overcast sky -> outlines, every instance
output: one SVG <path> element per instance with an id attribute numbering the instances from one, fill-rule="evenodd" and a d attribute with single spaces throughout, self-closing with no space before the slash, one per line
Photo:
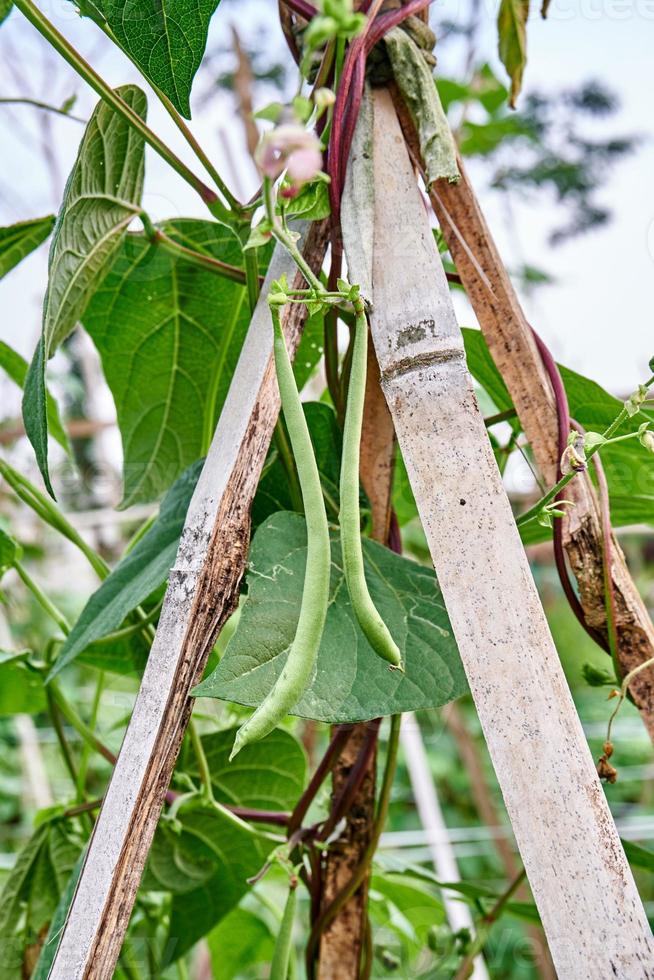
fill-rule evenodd
<path id="1" fill-rule="evenodd" d="M 529 62 L 525 77 L 525 91 L 556 89 L 596 77 L 620 96 L 621 111 L 607 123 L 611 135 L 639 133 L 644 141 L 636 153 L 616 167 L 599 199 L 614 211 L 610 225 L 555 249 L 547 245 L 547 233 L 552 227 L 553 203 L 544 194 L 527 205 L 516 201 L 511 226 L 498 200 L 485 191 L 481 171 L 478 175 L 483 204 L 508 266 L 526 262 L 544 268 L 556 278 L 556 284 L 537 291 L 527 303 L 530 318 L 563 362 L 593 377 L 618 394 L 629 391 L 642 379 L 654 350 L 652 315 L 654 292 L 654 213 L 652 183 L 654 171 L 654 0 L 553 0 L 548 21 L 541 20 L 534 6 L 529 26 Z M 49 133 L 43 140 L 43 118 L 30 109 L 0 107 L 1 168 L 0 173 L 0 225 L 54 211 L 60 199 L 62 186 L 73 160 L 83 128 L 72 121 L 48 116 Z M 73 93 L 79 94 L 75 112 L 87 117 L 95 101 L 82 82 L 46 48 L 17 10 L 0 29 L 0 96 L 27 94 L 58 104 Z M 48 250 L 42 249 L 0 283 L 0 335 L 29 358 L 38 334 Z M 231 183 L 246 193 L 254 186 L 254 174 L 242 151 L 242 135 L 231 119 L 228 99 L 211 102 L 211 112 L 198 113 L 195 130 Z M 110 51 L 92 22 L 79 20 L 68 0 L 58 0 L 44 8 L 57 25 L 115 85 L 138 77 L 121 56 Z M 206 214 L 193 192 L 149 150 L 144 205 L 156 217 Z M 242 33 L 267 27 L 266 39 L 272 51 L 278 43 L 274 0 L 225 0 L 212 26 L 212 43 L 227 35 L 227 24 L 238 19 Z M 496 4 L 482 0 L 483 24 L 479 56 L 491 59 L 502 74 L 495 55 Z M 150 99 L 150 121 L 186 159 L 192 160 L 154 99 Z M 441 0 L 432 7 L 432 22 L 438 33 L 440 21 L 457 19 L 468 7 L 457 0 Z M 451 45 L 442 50 L 442 71 L 454 74 L 461 69 L 461 51 Z M 226 162 L 221 134 L 229 139 L 238 174 Z M 56 174 L 44 154 L 44 143 L 52 148 Z M 471 323 L 471 313 L 460 304 L 461 321 Z M 5 407 L 14 411 L 14 398 Z"/>

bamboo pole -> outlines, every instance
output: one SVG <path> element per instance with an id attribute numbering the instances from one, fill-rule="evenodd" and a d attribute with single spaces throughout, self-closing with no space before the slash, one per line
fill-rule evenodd
<path id="1" fill-rule="evenodd" d="M 93 834 L 49 980 L 111 980 L 147 855 L 192 707 L 189 690 L 198 682 L 218 633 L 236 604 L 248 550 L 250 509 L 279 409 L 279 398 L 272 360 L 272 330 L 267 303 L 268 284 L 285 272 L 299 289 L 304 283 L 288 256 L 277 247 L 237 365 L 221 416 L 187 515 L 175 564 L 170 574 L 160 621 L 128 728 Z M 320 269 L 326 248 L 325 224 L 312 226 L 303 252 L 313 269 Z M 288 348 L 296 349 L 306 312 L 303 306 L 293 305 L 284 323 Z"/>
<path id="2" fill-rule="evenodd" d="M 486 222 L 462 161 L 458 160 L 462 178 L 456 186 L 437 180 L 429 190 L 430 199 L 449 249 L 493 358 L 506 384 L 544 480 L 551 485 L 556 482 L 559 458 L 557 418 L 554 397 L 529 325 Z M 589 479 L 580 477 L 566 488 L 566 497 L 575 504 L 566 510 L 563 526 L 563 544 L 578 586 L 580 599 L 588 625 L 607 636 L 603 558 L 603 537 L 598 500 Z M 654 625 L 629 571 L 623 552 L 614 534 L 611 538 L 611 573 L 616 605 L 616 625 L 620 642 L 618 654 L 623 676 L 654 657 Z M 654 742 L 654 667 L 634 677 L 630 690 L 650 737 Z M 418 162 L 419 154 L 412 125 L 408 115 L 400 110 L 403 129 Z"/>
<path id="3" fill-rule="evenodd" d="M 389 93 L 380 89 L 374 96 L 373 181 L 375 215 L 372 263 L 373 305 L 371 324 L 384 390 L 475 703 L 558 975 L 564 980 L 604 980 L 612 976 L 637 980 L 654 977 L 654 941 L 572 702 L 474 395 L 448 287 Z M 350 265 L 351 280 L 366 279 L 369 271 Z"/>

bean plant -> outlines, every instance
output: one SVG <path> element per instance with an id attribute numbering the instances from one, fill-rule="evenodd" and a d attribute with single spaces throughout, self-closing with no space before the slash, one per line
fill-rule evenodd
<path id="1" fill-rule="evenodd" d="M 28 596 L 31 626 L 15 622 L 0 657 L 0 680 L 9 693 L 2 714 L 33 717 L 54 734 L 59 788 L 53 804 L 37 811 L 30 837 L 5 875 L 0 910 L 0 980 L 49 975 L 128 717 L 106 709 L 122 693 L 131 707 L 151 648 L 190 501 L 200 478 L 252 315 L 263 306 L 268 317 L 281 410 L 251 509 L 247 567 L 237 608 L 212 647 L 149 853 L 114 977 L 315 977 L 334 950 L 348 908 L 356 961 L 341 976 L 467 977 L 493 946 L 500 918 L 511 936 L 541 936 L 538 965 L 500 964 L 494 976 L 546 976 L 546 949 L 518 860 L 513 874 L 470 873 L 462 883 L 441 881 L 422 854 L 413 862 L 391 858 L 377 847 L 395 798 L 396 826 L 416 826 L 404 764 L 397 765 L 402 714 L 428 733 L 445 705 L 460 700 L 468 725 L 476 725 L 462 665 L 436 577 L 425 563 L 425 540 L 401 453 L 390 444 L 392 468 L 380 490 L 360 450 L 374 435 L 365 411 L 377 380 L 369 346 L 369 296 L 347 276 L 341 237 L 342 195 L 365 84 L 392 86 L 415 125 L 429 180 L 459 178 L 445 111 L 459 100 L 433 76 L 435 36 L 428 24 L 429 0 L 404 3 L 280 0 L 279 11 L 295 81 L 293 97 L 258 108 L 259 143 L 253 155 L 261 186 L 249 201 L 240 201 L 191 130 L 191 86 L 203 60 L 211 18 L 222 15 L 219 0 L 71 2 L 91 35 L 100 32 L 142 75 L 144 84 L 111 87 L 32 0 L 0 4 L 3 33 L 25 19 L 98 100 L 85 128 L 58 213 L 0 228 L 0 277 L 48 240 L 49 262 L 40 337 L 30 364 L 6 343 L 0 343 L 0 367 L 23 392 L 23 423 L 39 473 L 3 451 L 0 464 L 8 514 L 32 513 L 42 534 L 63 540 L 96 581 L 81 608 L 60 601 L 61 582 L 48 581 L 18 521 L 0 523 L 0 567 L 8 592 Z M 570 511 L 564 489 L 601 457 L 600 487 L 614 526 L 653 523 L 651 470 L 654 364 L 644 365 L 633 394 L 622 400 L 549 358 L 564 433 L 558 483 L 515 505 L 525 545 L 548 543 Z M 77 330 L 91 337 L 114 401 L 124 458 L 122 503 L 134 532 L 118 556 L 93 549 L 70 513 L 62 474 L 75 463 L 74 446 L 48 376 L 48 362 Z M 518 414 L 479 330 L 466 329 L 466 353 L 499 468 L 517 453 L 531 459 Z M 498 21 L 500 58 L 508 74 L 508 87 L 488 69 L 465 97 L 496 113 L 518 101 L 526 62 L 526 5 L 502 0 Z M 621 672 L 607 578 L 608 654 L 582 667 L 593 697 L 615 696 L 599 763 L 600 776 L 615 781 L 615 718 L 643 665 Z M 205 217 L 154 219 L 143 206 L 146 157 L 156 153 L 198 197 Z M 164 107 L 187 146 L 182 159 L 147 122 L 149 100 Z M 453 898 L 469 907 L 469 928 L 455 928 L 445 911 Z M 462 283 L 439 231 L 434 231 L 453 291 Z M 299 317 L 304 331 L 293 361 L 288 345 L 290 317 Z M 652 868 L 653 854 L 633 845 L 628 855 L 635 867 Z M 313 227 L 330 246 L 316 258 L 306 248 Z M 272 259 L 283 255 L 291 262 L 292 274 L 266 275 Z M 140 526 L 129 508 L 158 505 Z M 45 91 L 40 109 L 71 116 L 72 106 L 49 106 Z M 417 98 L 410 78 L 424 78 Z"/>

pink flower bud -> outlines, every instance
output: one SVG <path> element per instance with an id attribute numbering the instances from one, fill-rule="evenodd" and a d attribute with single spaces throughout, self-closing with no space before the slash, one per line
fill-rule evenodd
<path id="1" fill-rule="evenodd" d="M 284 170 L 288 168 L 289 178 L 298 189 L 304 184 L 319 173 L 322 165 L 321 145 L 317 137 L 296 124 L 285 123 L 264 134 L 255 154 L 255 161 L 263 176 L 273 179 L 279 177 Z"/>

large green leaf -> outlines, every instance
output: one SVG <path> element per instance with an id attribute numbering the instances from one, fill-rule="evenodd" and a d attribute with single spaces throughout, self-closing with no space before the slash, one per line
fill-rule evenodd
<path id="1" fill-rule="evenodd" d="M 101 0 L 97 5 L 104 15 L 119 43 L 148 79 L 165 93 L 177 109 L 187 118 L 191 116 L 189 100 L 193 79 L 202 59 L 206 45 L 209 22 L 220 0 Z"/>
<path id="2" fill-rule="evenodd" d="M 189 263 L 185 258 L 169 255 L 140 234 L 129 234 L 112 269 L 82 319 L 100 354 L 105 375 L 114 397 L 124 450 L 124 505 L 158 498 L 184 469 L 207 450 L 250 319 L 244 286 Z M 189 219 L 163 223 L 164 232 L 181 243 L 234 265 L 242 262 L 240 242 L 229 228 L 215 223 Z M 267 262 L 268 252 L 262 249 L 262 263 Z"/>
<path id="3" fill-rule="evenodd" d="M 257 964 L 271 961 L 274 949 L 274 938 L 267 924 L 255 914 L 247 909 L 235 908 L 212 930 L 206 938 L 209 949 L 214 980 L 232 980 L 236 977 L 252 976 L 251 969 Z"/>
<path id="4" fill-rule="evenodd" d="M 17 223 L 0 229 L 0 279 L 4 276 L 24 258 L 41 244 L 51 232 L 55 222 L 55 216 L 47 216 Z M 2 20 L 2 8 L 0 4 L 0 23 Z"/>
<path id="5" fill-rule="evenodd" d="M 0 366 L 12 381 L 23 390 L 28 370 L 28 365 L 24 358 L 7 344 L 0 340 Z M 70 448 L 68 438 L 60 418 L 57 403 L 50 393 L 46 391 L 46 402 L 47 426 L 50 433 L 68 453 Z"/>
<path id="6" fill-rule="evenodd" d="M 48 287 L 44 301 L 42 335 L 25 382 L 23 413 L 27 433 L 33 446 L 47 488 L 52 494 L 47 461 L 47 401 L 45 393 L 45 367 L 47 360 L 75 327 L 90 299 L 107 272 L 130 222 L 139 210 L 143 183 L 144 143 L 142 137 L 108 106 L 101 102 L 96 108 L 86 128 L 75 163 L 67 182 L 61 209 L 57 218 L 50 250 Z M 130 84 L 116 90 L 134 111 L 144 118 L 147 110 L 144 92 Z"/>
<path id="7" fill-rule="evenodd" d="M 506 69 L 511 80 L 510 101 L 510 107 L 515 108 L 516 100 L 522 86 L 522 79 L 527 59 L 527 49 L 526 26 L 529 13 L 529 0 L 501 0 L 498 17 L 499 51 L 500 58 Z"/>
<path id="8" fill-rule="evenodd" d="M 235 818 L 194 798 L 183 805 L 177 813 L 175 827 L 163 821 L 157 830 L 150 854 L 147 884 L 173 893 L 169 933 L 176 941 L 174 956 L 178 958 L 235 907 L 248 889 L 247 880 L 260 870 L 274 843 Z"/>
<path id="9" fill-rule="evenodd" d="M 13 7 L 13 0 L 0 0 L 0 25 L 7 18 Z"/>
<path id="10" fill-rule="evenodd" d="M 227 805 L 282 811 L 292 809 L 304 789 L 307 765 L 305 753 L 300 743 L 290 733 L 278 728 L 261 741 L 246 746 L 236 759 L 230 762 L 229 757 L 237 729 L 233 728 L 203 736 L 202 743 L 209 766 L 215 799 Z M 198 773 L 196 765 L 187 764 L 186 769 L 194 774 Z"/>
<path id="11" fill-rule="evenodd" d="M 344 582 L 339 537 L 333 534 L 330 604 L 314 677 L 292 714 L 332 723 L 358 722 L 389 714 L 442 705 L 460 696 L 468 689 L 445 607 L 433 572 L 395 554 L 371 540 L 364 541 L 366 576 L 373 599 L 403 654 L 407 673 L 390 670 L 368 644 L 355 621 Z M 282 669 L 297 626 L 306 559 L 306 526 L 302 517 L 289 513 L 278 513 L 259 527 L 251 547 L 247 597 L 237 628 L 216 670 L 192 692 L 197 696 L 213 697 L 253 706 L 260 704 L 272 687 Z"/>
<path id="12" fill-rule="evenodd" d="M 164 583 L 174 562 L 181 533 L 189 503 L 202 467 L 201 459 L 191 466 L 175 483 L 163 500 L 158 517 L 150 529 L 121 561 L 90 598 L 79 616 L 59 654 L 51 676 L 55 676 L 93 643 L 120 627 L 126 616 Z"/>
<path id="13" fill-rule="evenodd" d="M 19 855 L 0 896 L 0 980 L 21 980 L 24 950 L 27 945 L 34 943 L 55 912 L 66 887 L 81 848 L 79 843 L 70 837 L 62 823 L 50 822 L 39 827 Z"/>

